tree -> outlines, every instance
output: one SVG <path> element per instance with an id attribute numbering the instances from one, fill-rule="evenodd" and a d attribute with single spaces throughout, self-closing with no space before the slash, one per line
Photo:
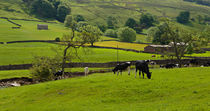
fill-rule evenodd
<path id="1" fill-rule="evenodd" d="M 31 10 L 30 8 L 31 12 L 32 13 L 33 13 L 41 17 L 50 18 L 54 18 L 56 14 L 56 10 L 55 8 L 49 1 L 45 0 L 34 0 L 31 5 Z"/>
<path id="2" fill-rule="evenodd" d="M 113 29 L 109 29 L 105 31 L 104 35 L 110 37 L 117 38 L 117 32 Z"/>
<path id="3" fill-rule="evenodd" d="M 130 28 L 135 29 L 135 28 L 137 25 L 136 21 L 132 18 L 128 18 L 128 19 L 125 24 L 125 26 L 128 26 Z"/>
<path id="4" fill-rule="evenodd" d="M 181 67 L 182 63 L 181 64 L 181 60 L 185 53 L 187 53 L 188 49 L 192 47 L 190 46 L 193 46 L 194 40 L 195 42 L 197 37 L 195 35 L 197 34 L 193 34 L 193 33 L 176 26 L 176 25 L 168 20 L 166 20 L 164 21 L 165 25 L 165 31 L 162 35 L 162 36 L 167 38 L 169 39 L 171 43 L 170 44 L 173 48 L 173 53 Z"/>
<path id="5" fill-rule="evenodd" d="M 125 28 L 120 28 L 117 33 L 119 40 L 123 42 L 132 42 L 136 40 L 136 34 L 135 30 L 132 29 L 128 27 L 123 27 Z"/>
<path id="6" fill-rule="evenodd" d="M 98 28 L 103 32 L 105 32 L 107 30 L 107 26 L 103 24 L 97 24 Z"/>
<path id="7" fill-rule="evenodd" d="M 57 9 L 57 20 L 61 22 L 64 22 L 66 16 L 71 13 L 71 10 L 68 6 L 64 5 L 59 5 Z"/>
<path id="8" fill-rule="evenodd" d="M 150 14 L 148 12 L 147 14 L 143 14 L 140 19 L 140 25 L 141 25 L 146 28 L 153 26 L 153 24 L 155 21 L 154 17 Z"/>
<path id="9" fill-rule="evenodd" d="M 84 17 L 81 15 L 76 15 L 76 17 L 74 18 L 76 22 L 85 21 Z"/>
<path id="10" fill-rule="evenodd" d="M 94 42 L 98 40 L 99 36 L 98 32 L 100 32 L 100 30 L 96 27 L 88 25 L 81 28 L 80 27 L 80 31 L 77 33 L 75 33 L 76 31 L 77 22 L 75 21 L 71 15 L 67 15 L 65 20 L 64 25 L 70 29 L 71 29 L 70 34 L 67 34 L 63 35 L 62 41 L 64 46 L 65 47 L 63 51 L 62 62 L 62 71 L 64 75 L 65 69 L 64 71 L 67 58 L 70 62 L 70 57 L 69 60 L 67 54 L 71 54 L 71 58 L 73 56 L 77 56 L 78 54 L 77 48 L 78 49 L 84 45 L 86 43 L 91 43 L 93 45 Z M 70 49 L 74 50 L 74 54 L 73 52 L 70 52 L 68 53 L 69 48 Z"/>
<path id="11" fill-rule="evenodd" d="M 84 27 L 80 28 L 81 32 L 79 35 L 80 36 L 85 36 L 86 40 L 87 38 L 88 43 L 90 43 L 92 47 L 94 43 L 98 41 L 99 41 L 100 37 L 101 37 L 102 33 L 98 27 L 90 25 L 86 25 L 88 26 L 82 26 Z"/>
<path id="12" fill-rule="evenodd" d="M 81 21 L 77 23 L 76 30 L 79 31 L 81 30 L 79 29 L 85 26 L 90 25 L 88 23 L 84 21 Z"/>
<path id="13" fill-rule="evenodd" d="M 159 25 L 158 26 L 149 28 L 147 32 L 147 38 L 152 38 L 153 40 L 151 41 L 155 44 L 158 44 L 165 45 L 169 43 L 170 42 L 168 38 L 166 37 L 161 36 L 165 33 L 166 29 L 166 25 L 167 24 L 163 23 Z"/>
<path id="14" fill-rule="evenodd" d="M 116 27 L 117 21 L 115 17 L 109 16 L 107 19 L 107 25 L 108 29 L 115 29 Z"/>
<path id="15" fill-rule="evenodd" d="M 190 16 L 190 12 L 188 11 L 182 11 L 184 12 L 180 12 L 180 13 L 176 18 L 177 22 L 184 24 L 189 22 Z"/>

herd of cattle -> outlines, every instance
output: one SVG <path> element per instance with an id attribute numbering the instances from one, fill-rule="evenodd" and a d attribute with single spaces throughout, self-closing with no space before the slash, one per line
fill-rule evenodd
<path id="1" fill-rule="evenodd" d="M 153 61 L 147 60 L 137 60 L 135 63 L 135 70 L 136 68 L 135 75 L 135 79 L 136 77 L 137 72 L 139 69 L 139 77 L 141 77 L 141 72 L 144 79 L 144 73 L 146 73 L 148 79 L 151 79 L 151 74 L 153 73 L 149 71 L 149 69 L 148 64 L 152 65 L 156 65 L 157 64 Z M 122 75 L 122 71 L 128 69 L 128 75 L 130 75 L 130 69 L 131 63 L 129 62 L 124 62 L 126 63 L 117 64 L 117 66 L 112 70 L 114 73 L 114 75 L 116 71 L 118 76 L 119 71 Z M 172 63 L 168 63 L 164 65 L 160 65 L 160 68 L 170 68 L 181 67 L 179 66 L 181 65 Z M 191 65 L 189 64 L 195 65 L 199 65 L 199 60 L 195 59 L 193 59 L 189 61 L 189 63 L 183 65 L 184 67 L 188 67 Z M 210 61 L 206 61 L 205 63 L 200 66 L 202 67 L 206 67 L 210 66 Z"/>
<path id="2" fill-rule="evenodd" d="M 148 79 L 151 79 L 151 74 L 153 73 L 149 71 L 149 65 L 148 67 L 149 63 L 151 65 L 155 65 L 157 64 L 153 61 L 147 60 L 137 60 L 135 63 L 135 79 L 138 71 L 139 71 L 139 77 L 141 77 L 141 72 L 144 79 L 144 74 L 146 74 Z M 124 62 L 126 63 L 117 64 L 115 68 L 112 70 L 114 73 L 115 75 L 116 71 L 118 76 L 119 72 L 120 72 L 122 76 L 122 71 L 126 70 L 127 68 L 128 70 L 128 75 L 130 75 L 130 70 L 131 62 Z M 182 65 L 185 67 L 189 67 L 191 65 L 198 65 L 196 66 L 200 65 L 202 67 L 206 67 L 210 66 L 210 61 L 206 61 L 204 64 L 200 64 L 200 61 L 197 59 L 193 59 L 189 61 L 189 63 Z M 169 63 L 168 63 L 164 65 L 160 65 L 160 68 L 171 68 L 180 67 L 179 64 Z M 63 72 L 61 71 L 59 71 L 54 74 L 55 77 L 59 77 L 62 76 Z M 85 75 L 89 74 L 88 73 L 88 67 L 83 68 L 85 69 Z"/>

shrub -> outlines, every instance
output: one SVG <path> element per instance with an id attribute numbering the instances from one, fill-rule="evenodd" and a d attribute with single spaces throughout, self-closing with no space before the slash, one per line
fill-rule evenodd
<path id="1" fill-rule="evenodd" d="M 111 29 L 109 29 L 105 31 L 104 35 L 110 37 L 117 38 L 117 34 L 115 30 Z"/>
<path id="2" fill-rule="evenodd" d="M 54 78 L 54 73 L 58 71 L 56 70 L 58 70 L 60 66 L 59 61 L 57 58 L 43 57 L 35 57 L 34 61 L 32 65 L 32 69 L 31 67 L 30 71 L 32 75 L 33 80 L 34 79 L 42 82 L 45 81 L 53 80 Z"/>
<path id="3" fill-rule="evenodd" d="M 60 38 L 58 37 L 56 37 L 55 40 L 56 42 L 60 42 Z"/>
<path id="4" fill-rule="evenodd" d="M 120 28 L 117 33 L 119 40 L 123 42 L 132 42 L 136 40 L 136 34 L 135 30 L 132 30 L 134 29 L 127 27 L 123 27 L 125 28 Z"/>

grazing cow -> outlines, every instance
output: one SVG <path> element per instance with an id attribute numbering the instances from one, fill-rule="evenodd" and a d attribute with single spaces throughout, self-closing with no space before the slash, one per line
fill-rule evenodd
<path id="1" fill-rule="evenodd" d="M 189 64 L 184 64 L 184 67 L 189 67 Z"/>
<path id="2" fill-rule="evenodd" d="M 149 72 L 148 61 L 143 60 L 140 60 L 136 61 L 135 67 L 136 65 L 135 79 L 136 77 L 137 72 L 139 69 L 139 77 L 141 77 L 141 71 L 144 79 L 144 73 L 146 73 L 149 80 L 150 78 L 151 80 L 151 72 Z"/>
<path id="3" fill-rule="evenodd" d="M 63 73 L 60 69 L 58 72 L 54 73 L 54 76 L 58 77 L 63 75 L 61 74 Z"/>
<path id="4" fill-rule="evenodd" d="M 160 68 L 164 68 L 166 66 L 164 65 L 160 65 Z"/>
<path id="5" fill-rule="evenodd" d="M 169 63 L 165 65 L 165 68 L 172 68 L 177 67 L 177 65 L 172 63 Z"/>
<path id="6" fill-rule="evenodd" d="M 150 65 L 156 65 L 156 62 L 152 61 L 151 60 Z"/>
<path id="7" fill-rule="evenodd" d="M 206 63 L 202 65 L 206 67 L 210 66 L 210 62 L 206 62 Z"/>
<path id="8" fill-rule="evenodd" d="M 128 75 L 130 75 L 130 67 L 131 63 L 130 62 L 126 62 L 126 63 L 117 64 L 117 66 L 112 70 L 114 73 L 114 75 L 116 71 L 118 76 L 119 70 L 121 73 L 122 76 L 122 71 L 127 69 L 128 67 Z"/>
<path id="9" fill-rule="evenodd" d="M 200 64 L 199 63 L 199 60 L 197 59 L 194 59 L 190 60 L 190 63 L 196 65 Z"/>
<path id="10" fill-rule="evenodd" d="M 156 55 L 152 55 L 152 57 L 156 57 Z"/>

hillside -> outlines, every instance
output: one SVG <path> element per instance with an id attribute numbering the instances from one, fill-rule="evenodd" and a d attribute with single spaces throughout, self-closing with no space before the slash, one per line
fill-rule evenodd
<path id="1" fill-rule="evenodd" d="M 125 21 L 130 17 L 134 18 L 137 20 L 139 19 L 141 14 L 144 13 L 150 13 L 158 17 L 166 16 L 167 17 L 174 18 L 178 15 L 180 11 L 186 11 L 186 10 L 191 12 L 192 18 L 198 15 L 209 15 L 210 13 L 210 7 L 196 4 L 191 2 L 186 2 L 182 0 L 162 0 L 157 2 L 157 0 L 61 0 L 70 6 L 72 10 L 72 14 L 74 15 L 78 15 L 79 14 L 84 16 L 87 21 L 93 24 L 105 24 L 107 16 L 112 16 L 116 17 L 118 21 L 118 25 L 120 26 L 124 25 Z M 1 0 L 0 3 L 0 16 L 4 16 L 12 18 L 31 18 L 36 19 L 32 16 L 28 14 L 29 10 L 23 5 L 22 0 Z"/>
<path id="2" fill-rule="evenodd" d="M 155 69 L 151 70 L 153 73 L 151 80 L 145 79 L 134 78 L 134 72 L 132 71 L 130 76 L 128 76 L 125 71 L 122 76 L 116 76 L 111 73 L 99 74 L 90 75 L 86 77 L 81 77 L 50 82 L 33 85 L 12 88 L 0 89 L 0 105 L 1 111 L 61 111 L 70 111 L 68 110 L 77 111 L 141 111 L 139 110 L 148 111 L 208 111 L 210 103 L 209 82 L 209 68 L 181 68 L 177 69 Z"/>

